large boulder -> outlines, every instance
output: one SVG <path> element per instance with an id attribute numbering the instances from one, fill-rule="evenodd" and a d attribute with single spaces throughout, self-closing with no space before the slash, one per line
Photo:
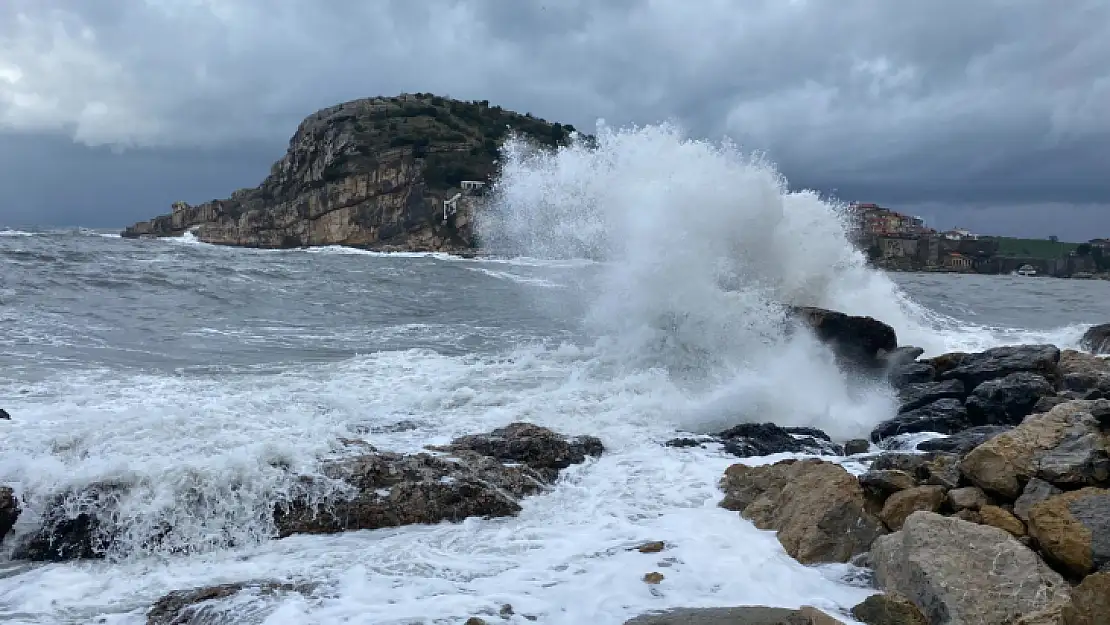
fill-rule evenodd
<path id="1" fill-rule="evenodd" d="M 1036 373 L 1055 383 L 1058 376 L 1057 365 L 1060 358 L 1060 349 L 1053 345 L 1018 345 L 992 348 L 980 353 L 966 354 L 961 356 L 953 367 L 939 374 L 941 380 L 960 379 L 971 391 L 984 382 L 1005 377 L 1013 373 L 1024 372 Z"/>
<path id="2" fill-rule="evenodd" d="M 21 512 L 21 508 L 12 488 L 5 486 L 0 486 L 0 543 L 2 543 L 6 535 L 11 531 L 19 517 Z"/>
<path id="3" fill-rule="evenodd" d="M 1077 586 L 1072 591 L 1072 605 L 1064 607 L 1064 625 L 1105 625 L 1110 622 L 1110 572 L 1090 574 Z"/>
<path id="4" fill-rule="evenodd" d="M 728 608 L 697 608 L 675 609 L 657 613 L 643 615 L 627 621 L 624 625 L 842 625 L 841 621 L 822 612 L 813 607 L 805 606 L 797 610 L 756 606 L 745 606 Z"/>
<path id="5" fill-rule="evenodd" d="M 869 597 L 861 603 L 852 608 L 851 612 L 854 618 L 866 625 L 929 625 L 924 616 L 912 602 L 905 598 L 895 594 L 877 594 Z"/>
<path id="6" fill-rule="evenodd" d="M 936 373 L 936 369 L 934 365 L 928 362 L 918 361 L 914 361 L 893 366 L 889 370 L 887 374 L 887 379 L 891 386 L 897 389 L 900 389 L 912 384 L 926 383 L 935 381 Z"/>
<path id="7" fill-rule="evenodd" d="M 521 463 L 541 474 L 546 481 L 553 481 L 560 471 L 573 465 L 583 463 L 587 458 L 600 456 L 604 449 L 600 440 L 593 436 L 566 437 L 547 428 L 527 423 L 514 423 L 486 434 L 462 436 L 445 447 L 432 447 L 433 450 L 452 452 L 470 451 L 502 462 Z"/>
<path id="8" fill-rule="evenodd" d="M 1068 586 L 1061 576 L 1042 562 L 1034 552 L 1003 530 L 922 511 L 910 515 L 899 532 L 880 537 L 874 543 L 871 553 L 876 582 L 885 591 L 900 594 L 913 602 L 933 625 L 954 625 L 966 623 L 1015 623 L 1024 616 L 1051 610 L 1061 611 L 1069 600 Z"/>
<path id="9" fill-rule="evenodd" d="M 941 399 L 952 399 L 963 400 L 968 396 L 964 383 L 958 380 L 948 380 L 943 382 L 928 382 L 908 384 L 900 388 L 898 392 L 900 404 L 898 412 L 903 413 L 917 409 Z"/>
<path id="10" fill-rule="evenodd" d="M 808 428 L 784 428 L 772 423 L 752 424 L 740 424 L 718 434 L 718 438 L 724 445 L 724 450 L 738 457 L 747 457 L 764 456 L 779 453 L 804 453 L 822 455 L 840 455 L 843 451 L 842 447 L 833 443 L 828 435 L 819 430 Z"/>
<path id="11" fill-rule="evenodd" d="M 1050 483 L 1062 483 L 1072 486 L 1097 483 L 1101 475 L 1100 458 L 1105 457 L 1110 441 L 1100 430 L 1099 420 L 1092 412 L 1110 412 L 1110 400 L 1091 401 L 1075 400 L 1055 407 L 1047 413 L 1029 416 L 1018 426 L 985 442 L 968 453 L 960 463 L 960 472 L 972 483 L 1009 501 L 1015 501 L 1031 478 L 1038 477 Z"/>
<path id="12" fill-rule="evenodd" d="M 274 597 L 295 592 L 304 594 L 310 591 L 311 587 L 284 583 L 268 582 L 242 582 L 174 591 L 160 598 L 147 613 L 147 625 L 208 625 L 214 623 L 229 623 L 262 622 L 275 607 L 272 603 L 261 601 L 229 601 L 241 594 L 251 594 L 261 597 Z"/>
<path id="13" fill-rule="evenodd" d="M 1110 323 L 1093 326 L 1086 331 L 1080 341 L 1080 345 L 1084 348 L 1096 354 L 1110 354 Z"/>
<path id="14" fill-rule="evenodd" d="M 1074 576 L 1081 577 L 1097 570 L 1110 571 L 1110 489 L 1088 488 L 1057 495 L 1033 506 L 1029 513 L 1029 530 L 1049 559 Z"/>
<path id="15" fill-rule="evenodd" d="M 1011 426 L 986 425 L 972 427 L 945 437 L 930 439 L 917 444 L 917 449 L 923 451 L 937 451 L 951 453 L 961 457 L 965 455 L 978 446 L 999 435 L 1010 430 Z"/>
<path id="16" fill-rule="evenodd" d="M 966 407 L 959 399 L 948 398 L 938 400 L 915 409 L 903 413 L 891 419 L 882 422 L 873 429 L 870 435 L 872 442 L 878 442 L 902 434 L 926 432 L 934 432 L 944 434 L 952 434 L 971 427 Z"/>
<path id="17" fill-rule="evenodd" d="M 970 420 L 978 425 L 1016 425 L 1032 412 L 1041 398 L 1055 395 L 1055 390 L 1052 384 L 1042 375 L 1022 371 L 980 384 L 967 399 L 966 404 Z"/>
<path id="18" fill-rule="evenodd" d="M 867 551 L 874 538 L 885 532 L 879 519 L 868 510 L 863 491 L 857 479 L 839 465 L 815 459 L 787 460 L 775 464 L 755 467 L 737 464 L 728 468 L 721 483 L 725 496 L 720 506 L 737 512 L 761 529 L 777 531 L 778 540 L 792 557 L 805 564 L 821 562 L 846 562 L 853 557 Z"/>
<path id="19" fill-rule="evenodd" d="M 1029 514 L 1034 506 L 1063 492 L 1063 490 L 1049 483 L 1037 478 L 1031 478 L 1025 485 L 1022 493 L 1014 503 L 1013 510 L 1015 516 L 1026 523 L 1029 521 Z"/>
<path id="20" fill-rule="evenodd" d="M 878 368 L 886 365 L 885 355 L 898 349 L 897 337 L 894 328 L 871 317 L 845 315 L 847 314 L 814 307 L 794 307 L 789 310 L 793 317 L 812 329 L 818 339 L 830 346 L 842 363 L 852 366 L 868 369 Z"/>
<path id="21" fill-rule="evenodd" d="M 884 503 L 880 516 L 886 527 L 893 531 L 897 531 L 901 529 L 906 519 L 914 512 L 923 510 L 931 512 L 939 512 L 946 501 L 946 490 L 943 486 L 925 485 L 898 491 L 891 495 Z"/>

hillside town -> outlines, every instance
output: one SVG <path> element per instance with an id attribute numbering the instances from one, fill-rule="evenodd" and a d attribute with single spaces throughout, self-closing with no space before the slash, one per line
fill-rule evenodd
<path id="1" fill-rule="evenodd" d="M 872 203 L 855 202 L 847 206 L 855 227 L 856 243 L 876 266 L 893 271 L 908 271 L 951 272 L 1075 278 L 1110 278 L 1110 239 L 1099 238 L 1083 243 L 1061 242 L 1051 236 L 1043 240 L 1010 238 L 978 234 L 962 228 L 939 231 L 928 226 L 922 217 L 909 215 Z"/>

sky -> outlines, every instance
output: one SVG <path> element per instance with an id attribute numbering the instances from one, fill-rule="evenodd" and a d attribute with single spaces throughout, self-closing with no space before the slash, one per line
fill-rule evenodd
<path id="1" fill-rule="evenodd" d="M 935 0 L 908 2 L 882 0 L 162 0 L 3 0 L 0 4 L 0 225 L 119 227 L 160 214 L 174 201 L 202 202 L 260 183 L 302 118 L 321 108 L 359 97 L 418 91 L 489 102 L 590 130 L 600 117 L 611 125 L 677 122 L 694 136 L 733 139 L 746 149 L 765 152 L 796 188 L 814 188 L 844 200 L 872 201 L 924 217 L 940 228 L 963 226 L 983 233 L 1082 240 L 1110 233 L 1110 0 Z"/>

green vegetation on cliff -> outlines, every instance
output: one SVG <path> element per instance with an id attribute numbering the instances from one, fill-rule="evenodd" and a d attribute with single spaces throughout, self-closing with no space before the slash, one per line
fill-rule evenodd
<path id="1" fill-rule="evenodd" d="M 1037 258 L 1047 260 L 1061 258 L 1076 250 L 1079 244 L 1042 239 L 1031 239 L 1000 237 L 989 237 L 991 241 L 996 241 L 998 245 L 998 256 Z"/>

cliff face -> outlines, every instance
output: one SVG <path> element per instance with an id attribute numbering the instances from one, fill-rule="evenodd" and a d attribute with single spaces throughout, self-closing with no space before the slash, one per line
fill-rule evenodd
<path id="1" fill-rule="evenodd" d="M 575 129 L 489 106 L 488 102 L 464 102 L 423 94 L 394 97 L 357 100 L 322 110 L 305 119 L 294 134 L 284 157 L 271 167 L 271 172 L 258 187 L 234 192 L 230 198 L 192 206 L 178 201 L 170 214 L 132 225 L 121 234 L 126 237 L 179 236 L 189 230 L 201 241 L 215 244 L 269 248 L 340 245 L 377 249 L 424 250 L 461 250 L 474 246 L 471 224 L 477 194 L 460 188 L 463 181 L 486 181 L 494 171 L 498 147 L 511 130 L 545 146 L 564 144 Z M 444 202 L 458 194 L 458 211 L 444 219 Z"/>

